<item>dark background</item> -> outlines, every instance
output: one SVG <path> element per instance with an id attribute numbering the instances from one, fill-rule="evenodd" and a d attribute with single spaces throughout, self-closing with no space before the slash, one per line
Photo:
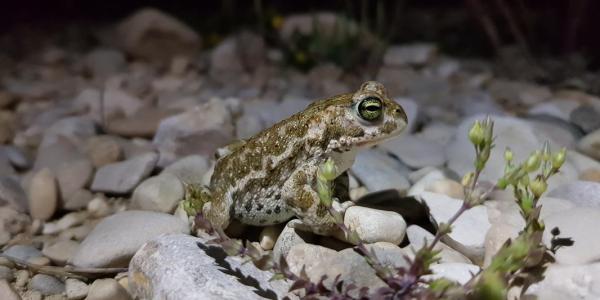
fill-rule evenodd
<path id="1" fill-rule="evenodd" d="M 69 25 L 92 28 L 112 24 L 141 7 L 153 6 L 172 14 L 190 24 L 202 35 L 214 33 L 225 34 L 243 27 L 258 27 L 257 4 L 265 16 L 324 10 L 340 12 L 358 19 L 367 17 L 370 26 L 376 22 L 377 5 L 383 5 L 385 15 L 383 21 L 385 29 L 391 33 L 391 42 L 398 42 L 419 40 L 436 42 L 443 50 L 455 55 L 470 56 L 485 56 L 494 55 L 500 46 L 515 43 L 519 39 L 513 34 L 502 10 L 503 6 L 509 8 L 516 24 L 520 26 L 532 55 L 562 55 L 577 52 L 589 58 L 592 67 L 596 66 L 600 55 L 600 40 L 597 30 L 600 26 L 600 5 L 599 1 L 581 0 L 477 0 L 365 1 L 285 1 L 281 0 L 267 1 L 196 1 L 190 0 L 168 1 L 139 1 L 133 0 L 111 1 L 97 1 L 60 0 L 50 1 L 22 0 L 18 1 L 3 1 L 0 5 L 0 34 L 11 34 L 24 30 L 62 30 Z M 500 43 L 493 43 L 481 22 L 487 17 L 496 27 Z"/>

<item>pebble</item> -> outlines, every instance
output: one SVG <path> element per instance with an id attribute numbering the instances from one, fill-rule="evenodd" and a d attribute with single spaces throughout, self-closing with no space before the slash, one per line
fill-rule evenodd
<path id="1" fill-rule="evenodd" d="M 91 186 L 91 190 L 97 192 L 102 192 L 120 194 L 125 194 L 130 192 L 136 187 L 139 182 L 148 176 L 155 167 L 158 157 L 157 153 L 146 153 L 132 158 L 125 161 L 109 164 L 102 167 L 97 171 Z"/>
<path id="2" fill-rule="evenodd" d="M 111 136 L 105 135 L 100 136 L 95 136 L 89 139 L 86 143 L 86 152 L 94 167 L 98 168 L 112 163 L 118 162 L 123 156 L 123 151 L 119 143 Z"/>
<path id="3" fill-rule="evenodd" d="M 578 143 L 577 146 L 578 150 L 591 157 L 597 160 L 600 160 L 600 128 L 583 137 Z"/>
<path id="4" fill-rule="evenodd" d="M 7 300 L 21 300 L 21 298 L 19 295 L 9 283 L 7 280 L 0 280 L 0 299 Z"/>
<path id="5" fill-rule="evenodd" d="M 83 299 L 88 295 L 89 287 L 87 284 L 77 279 L 71 278 L 67 278 L 65 281 L 66 296 L 68 300 L 79 300 Z"/>
<path id="6" fill-rule="evenodd" d="M 186 235 L 177 234 L 161 236 L 147 243 L 138 250 L 129 265 L 128 278 L 131 295 L 136 299 L 192 299 L 264 299 L 265 297 L 277 299 L 283 298 L 287 293 L 290 284 L 285 281 L 269 281 L 273 274 L 267 271 L 258 270 L 252 263 L 246 263 L 243 258 L 236 256 L 227 256 L 217 247 L 207 246 L 206 240 Z M 224 263 L 220 266 L 215 262 L 214 254 L 224 258 Z M 246 285 L 242 278 L 252 278 L 253 285 Z M 267 295 L 257 290 L 269 291 Z"/>
<path id="7" fill-rule="evenodd" d="M 128 300 L 132 299 L 128 292 L 114 279 L 110 278 L 106 278 L 104 279 L 98 279 L 93 282 L 89 287 L 86 299 L 89 300 Z"/>
<path id="8" fill-rule="evenodd" d="M 110 214 L 112 210 L 104 196 L 99 195 L 94 198 L 89 202 L 87 206 L 87 210 L 90 214 L 91 215 L 97 218 L 108 216 Z"/>
<path id="9" fill-rule="evenodd" d="M 14 245 L 12 246 L 11 246 L 3 252 L 4 255 L 27 261 L 31 258 L 43 256 L 42 252 L 36 248 L 32 246 L 26 245 Z"/>
<path id="10" fill-rule="evenodd" d="M 534 295 L 539 299 L 550 300 L 575 299 L 600 299 L 600 263 L 596 263 L 598 262 L 585 265 L 572 265 L 550 264 L 544 274 L 544 279 L 540 282 L 533 285 L 529 288 L 525 296 Z"/>
<path id="11" fill-rule="evenodd" d="M 390 46 L 386 51 L 383 58 L 383 63 L 388 66 L 400 67 L 410 65 L 421 65 L 425 64 L 431 60 L 437 52 L 436 46 L 432 44 L 418 43 L 412 44 L 398 46 Z"/>
<path id="12" fill-rule="evenodd" d="M 409 182 L 404 174 L 408 174 L 408 169 L 399 162 L 379 151 L 375 150 L 366 150 L 358 153 L 355 162 L 351 168 L 352 172 L 359 181 L 364 184 L 367 189 L 372 192 L 388 189 L 396 189 L 404 193 L 410 186 Z"/>
<path id="13" fill-rule="evenodd" d="M 420 168 L 428 166 L 438 167 L 444 165 L 445 161 L 445 156 L 443 148 L 437 143 L 412 135 L 403 135 L 398 138 L 392 139 L 381 144 L 380 147 L 390 152 L 411 168 Z"/>
<path id="14" fill-rule="evenodd" d="M 463 186 L 459 183 L 453 180 L 449 179 L 442 179 L 433 182 L 428 185 L 424 190 L 433 193 L 443 194 L 452 198 L 459 199 L 464 199 L 464 190 Z"/>
<path id="15" fill-rule="evenodd" d="M 560 237 L 568 237 L 572 238 L 574 242 L 573 246 L 559 248 L 555 255 L 556 261 L 561 264 L 571 265 L 591 263 L 600 259 L 600 240 L 596 238 L 597 234 L 597 230 L 600 226 L 600 209 L 596 208 L 582 207 L 577 207 L 569 210 L 558 212 L 547 216 L 544 220 L 546 230 L 544 232 L 543 240 L 546 245 L 550 246 L 551 235 L 550 232 L 553 228 L 558 227 L 560 231 Z"/>
<path id="16" fill-rule="evenodd" d="M 56 172 L 56 177 L 60 190 L 60 194 L 64 197 L 72 196 L 76 191 L 84 188 L 91 182 L 93 175 L 93 167 L 90 161 L 86 159 L 80 159 L 60 166 Z"/>
<path id="17" fill-rule="evenodd" d="M 28 208 L 28 199 L 23 189 L 17 180 L 12 177 L 4 176 L 0 176 L 0 204 L 4 205 L 7 204 L 11 207 L 15 209 L 19 212 L 26 212 Z"/>
<path id="18" fill-rule="evenodd" d="M 289 225 L 291 223 L 300 221 L 296 219 L 293 219 L 288 222 L 279 235 L 277 239 L 273 248 L 273 256 L 275 261 L 279 261 L 279 257 L 284 257 L 288 254 L 290 249 L 294 246 L 298 244 L 308 243 L 314 241 L 314 236 L 312 233 L 298 230 Z"/>
<path id="19" fill-rule="evenodd" d="M 15 272 L 15 286 L 18 287 L 23 287 L 26 285 L 30 278 L 29 271 L 25 270 L 18 270 L 16 271 Z"/>
<path id="20" fill-rule="evenodd" d="M 600 208 L 600 183 L 585 181 L 576 181 L 565 184 L 559 186 L 547 193 L 548 197 L 560 198 L 572 202 L 575 206 L 580 207 Z"/>
<path id="21" fill-rule="evenodd" d="M 143 107 L 138 110 L 129 116 L 119 117 L 113 118 L 106 129 L 107 132 L 122 137 L 137 138 L 152 138 L 156 132 L 162 120 L 175 114 L 180 112 L 180 109 L 176 109 L 168 108 L 160 109 L 152 107 Z M 106 157 L 113 159 L 115 158 L 114 148 L 110 157 Z"/>
<path id="22" fill-rule="evenodd" d="M 600 169 L 587 169 L 579 174 L 579 179 L 583 181 L 589 181 L 593 182 L 600 183 Z"/>
<path id="23" fill-rule="evenodd" d="M 29 197 L 29 210 L 32 218 L 42 220 L 48 220 L 56 211 L 58 203 L 58 189 L 56 179 L 49 168 L 44 168 L 34 174 L 31 180 L 28 191 Z"/>
<path id="24" fill-rule="evenodd" d="M 75 241 L 69 240 L 60 240 L 48 246 L 43 248 L 42 253 L 51 260 L 54 265 L 62 266 L 72 257 L 79 247 L 79 243 Z"/>
<path id="25" fill-rule="evenodd" d="M 384 265 L 395 268 L 409 268 L 410 263 L 407 259 L 413 259 L 415 253 L 406 248 L 401 248 L 394 244 L 386 242 L 377 242 L 370 244 L 365 244 L 368 250 L 375 254 L 380 263 Z"/>
<path id="26" fill-rule="evenodd" d="M 169 173 L 174 175 L 182 181 L 183 183 L 188 184 L 201 182 L 203 175 L 209 170 L 210 164 L 207 158 L 203 156 L 199 155 L 190 155 L 177 160 L 168 166 L 163 170 L 163 173 Z"/>
<path id="27" fill-rule="evenodd" d="M 143 181 L 134 191 L 131 199 L 132 203 L 132 207 L 142 210 L 157 211 L 157 212 L 172 213 L 175 209 L 180 200 L 182 200 L 185 194 L 184 186 L 177 176 L 168 173 L 164 173 L 157 176 L 151 177 Z"/>
<path id="28" fill-rule="evenodd" d="M 89 203 L 93 198 L 93 194 L 89 190 L 85 189 L 78 189 L 71 193 L 71 195 L 66 196 L 63 200 L 63 208 L 70 211 L 85 209 Z"/>
<path id="29" fill-rule="evenodd" d="M 124 54 L 115 49 L 105 48 L 97 48 L 88 53 L 82 60 L 87 71 L 91 73 L 96 78 L 104 78 L 110 75 L 123 71 L 126 67 L 126 60 Z"/>
<path id="30" fill-rule="evenodd" d="M 12 269 L 8 267 L 4 266 L 0 266 L 0 280 L 12 281 L 14 279 L 14 275 Z"/>
<path id="31" fill-rule="evenodd" d="M 448 235 L 457 242 L 475 251 L 480 251 L 483 255 L 485 235 L 491 226 L 489 220 L 486 206 L 477 206 L 470 209 L 461 215 L 453 225 L 452 232 Z M 437 223 L 447 222 L 460 208 L 463 201 L 458 199 L 451 198 L 446 195 L 424 192 L 420 195 L 430 209 L 430 213 Z"/>
<path id="32" fill-rule="evenodd" d="M 259 241 L 260 245 L 263 250 L 272 250 L 279 235 L 282 230 L 280 226 L 268 226 L 261 230 L 261 231 L 259 235 Z"/>
<path id="33" fill-rule="evenodd" d="M 434 240 L 434 235 L 422 228 L 416 225 L 412 225 L 407 228 L 406 233 L 411 245 L 408 246 L 408 248 L 415 252 L 425 246 L 425 242 L 430 243 Z M 441 251 L 439 255 L 440 259 L 440 263 L 472 263 L 467 257 L 443 243 L 439 241 L 434 247 L 434 251 L 435 250 Z"/>
<path id="34" fill-rule="evenodd" d="M 32 277 L 30 283 L 30 287 L 35 291 L 39 291 L 43 296 L 58 294 L 65 292 L 65 284 L 59 280 L 55 277 L 44 274 L 37 274 Z"/>
<path id="35" fill-rule="evenodd" d="M 365 243 L 388 242 L 397 245 L 403 240 L 407 225 L 401 215 L 395 212 L 379 210 L 357 206 L 352 206 L 347 209 L 344 215 L 344 223 L 348 229 L 353 230 L 357 233 L 359 238 Z"/>
<path id="36" fill-rule="evenodd" d="M 574 124 L 580 127 L 585 132 L 591 132 L 600 129 L 600 112 L 596 110 L 593 106 L 589 105 L 582 105 L 577 108 L 570 113 L 570 121 Z"/>
<path id="37" fill-rule="evenodd" d="M 83 241 L 70 262 L 74 265 L 80 267 L 125 267 L 137 249 L 146 242 L 162 234 L 173 233 L 189 233 L 189 229 L 186 223 L 174 216 L 161 213 L 145 211 L 124 211 L 108 217 L 104 219 L 94 227 L 92 231 Z"/>
<path id="38" fill-rule="evenodd" d="M 117 29 L 117 39 L 124 50 L 135 57 L 160 62 L 167 62 L 176 56 L 190 56 L 196 53 L 201 46 L 201 38 L 189 27 L 175 18 L 163 12 L 153 8 L 144 8 L 135 12 L 120 23 Z M 165 47 L 166 42 L 169 46 Z"/>
<path id="39" fill-rule="evenodd" d="M 160 166 L 165 166 L 170 164 L 179 158 L 189 155 L 196 154 L 209 156 L 213 155 L 219 147 L 232 141 L 234 132 L 231 113 L 224 101 L 214 98 L 209 101 L 188 111 L 166 118 L 162 120 L 153 139 L 153 143 L 159 151 L 160 157 L 158 164 Z"/>
<path id="40" fill-rule="evenodd" d="M 431 265 L 431 269 L 434 274 L 424 277 L 430 279 L 436 279 L 441 277 L 457 282 L 462 285 L 468 282 L 473 276 L 473 275 L 478 273 L 481 268 L 473 264 L 461 263 L 440 263 Z"/>

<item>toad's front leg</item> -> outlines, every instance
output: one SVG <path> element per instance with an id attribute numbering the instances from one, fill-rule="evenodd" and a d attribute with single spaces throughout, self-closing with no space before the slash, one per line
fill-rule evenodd
<path id="1" fill-rule="evenodd" d="M 293 226 L 299 230 L 308 231 L 321 235 L 328 236 L 340 231 L 333 216 L 329 212 L 327 207 L 322 203 L 316 190 L 316 181 L 318 168 L 316 164 L 308 162 L 303 166 L 296 170 L 284 184 L 282 194 L 287 203 L 291 208 L 295 215 L 302 222 L 294 222 Z M 341 203 L 334 199 L 332 204 L 332 208 L 342 215 L 346 209 L 355 203 L 348 201 Z"/>

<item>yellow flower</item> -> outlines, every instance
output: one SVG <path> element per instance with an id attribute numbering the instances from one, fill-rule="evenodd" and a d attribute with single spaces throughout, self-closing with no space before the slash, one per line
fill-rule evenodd
<path id="1" fill-rule="evenodd" d="M 281 28 L 281 27 L 283 23 L 283 17 L 277 15 L 273 17 L 271 21 L 271 24 L 273 28 L 277 29 Z"/>

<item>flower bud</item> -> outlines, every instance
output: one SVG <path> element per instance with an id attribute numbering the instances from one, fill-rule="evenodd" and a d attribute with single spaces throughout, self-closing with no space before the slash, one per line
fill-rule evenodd
<path id="1" fill-rule="evenodd" d="M 525 166 L 526 171 L 529 172 L 533 172 L 537 170 L 540 166 L 541 162 L 541 154 L 539 150 L 531 154 L 529 158 L 527 160 Z"/>
<path id="2" fill-rule="evenodd" d="M 562 166 L 566 159 L 566 148 L 562 148 L 561 150 L 552 157 L 552 167 L 557 170 Z"/>
<path id="3" fill-rule="evenodd" d="M 548 141 L 546 140 L 544 143 L 542 150 L 542 160 L 545 161 L 549 161 L 551 158 L 550 146 Z"/>
<path id="4" fill-rule="evenodd" d="M 474 145 L 478 146 L 482 144 L 484 142 L 485 138 L 485 132 L 483 128 L 482 127 L 481 122 L 477 120 L 472 126 L 470 130 L 469 131 L 468 136 L 470 140 Z"/>
<path id="5" fill-rule="evenodd" d="M 336 169 L 335 162 L 330 157 L 325 163 L 320 166 L 320 172 L 325 179 L 329 181 L 333 181 L 336 177 Z"/>
<path id="6" fill-rule="evenodd" d="M 468 187 L 471 185 L 475 175 L 474 172 L 470 172 L 466 174 L 462 177 L 461 183 L 464 187 Z"/>
<path id="7" fill-rule="evenodd" d="M 547 188 L 547 184 L 544 180 L 540 178 L 536 178 L 536 179 L 530 182 L 529 185 L 530 188 L 535 197 L 538 198 L 545 192 Z"/>
<path id="8" fill-rule="evenodd" d="M 512 150 L 508 147 L 507 147 L 504 153 L 504 157 L 505 161 L 510 162 L 513 160 L 513 154 Z"/>

